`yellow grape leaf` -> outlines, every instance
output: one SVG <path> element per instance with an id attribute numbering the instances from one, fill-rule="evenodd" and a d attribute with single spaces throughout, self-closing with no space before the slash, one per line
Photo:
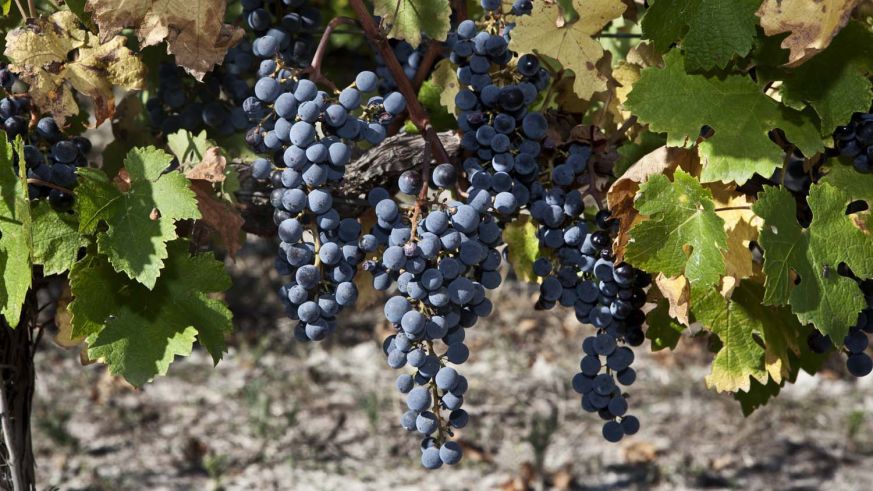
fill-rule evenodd
<path id="1" fill-rule="evenodd" d="M 612 71 L 612 76 L 618 84 L 615 90 L 615 94 L 621 106 L 621 114 L 624 119 L 628 119 L 632 114 L 632 112 L 623 107 L 624 103 L 634 84 L 640 78 L 640 74 L 643 68 L 663 65 L 663 59 L 660 54 L 654 48 L 651 43 L 646 42 L 642 42 L 629 50 L 627 55 L 624 60 L 619 61 Z"/>
<path id="2" fill-rule="evenodd" d="M 505 229 L 503 237 L 507 247 L 509 261 L 519 280 L 526 282 L 536 283 L 540 279 L 533 273 L 533 262 L 540 256 L 539 241 L 536 236 L 536 227 L 528 216 L 520 216 L 518 220 L 508 224 Z"/>
<path id="3" fill-rule="evenodd" d="M 763 222 L 751 209 L 752 204 L 746 195 L 737 193 L 735 184 L 727 185 L 720 182 L 707 184 L 713 195 L 713 200 L 718 214 L 725 222 L 725 228 L 728 240 L 727 244 L 728 248 L 724 254 L 726 270 L 726 275 L 734 277 L 737 281 L 750 277 L 754 274 L 752 254 L 748 244 L 757 239 L 759 230 Z"/>
<path id="4" fill-rule="evenodd" d="M 206 73 L 212 70 L 213 66 L 221 63 L 227 50 L 243 37 L 243 29 L 223 23 L 227 4 L 226 0 L 201 0 L 194 2 L 178 0 L 143 0 L 131 1 L 109 0 L 88 0 L 86 10 L 91 13 L 99 28 L 101 40 L 105 40 L 126 28 L 134 28 L 143 48 L 167 41 L 167 53 L 175 55 L 175 61 L 198 80 L 202 80 Z"/>
<path id="5" fill-rule="evenodd" d="M 666 276 L 660 272 L 654 281 L 663 296 L 668 303 L 669 308 L 668 312 L 669 316 L 686 326 L 690 326 L 691 322 L 689 316 L 690 305 L 689 301 L 691 292 L 689 283 L 686 277 L 682 275 L 672 278 Z"/>
<path id="6" fill-rule="evenodd" d="M 771 36 L 791 32 L 782 42 L 781 47 L 790 50 L 787 66 L 798 66 L 826 48 L 837 34 L 847 23 L 858 0 L 766 0 L 755 14 L 761 18 L 760 23 L 766 35 Z"/>
<path id="7" fill-rule="evenodd" d="M 398 39 L 404 39 L 414 47 L 418 47 L 422 41 L 422 34 L 426 34 L 430 38 L 439 41 L 445 41 L 451 26 L 451 6 L 448 0 L 374 0 L 374 15 L 381 17 L 386 24 L 390 26 L 389 36 Z"/>
<path id="8" fill-rule="evenodd" d="M 455 97 L 460 90 L 460 86 L 454 66 L 449 59 L 444 59 L 436 63 L 431 79 L 434 84 L 441 89 L 440 98 L 440 104 L 446 108 L 449 113 L 456 114 Z"/>
<path id="9" fill-rule="evenodd" d="M 799 353 L 798 339 L 802 329 L 796 318 L 787 308 L 766 306 L 762 304 L 764 286 L 744 280 L 734 289 L 730 298 L 726 298 L 716 289 L 700 288 L 692 292 L 693 309 L 696 320 L 719 338 L 721 345 L 712 363 L 712 372 L 705 377 L 707 386 L 721 392 L 749 391 L 753 379 L 764 385 L 769 378 L 778 383 L 790 373 L 790 352 Z"/>
<path id="10" fill-rule="evenodd" d="M 142 89 L 145 72 L 144 64 L 125 46 L 126 37 L 120 36 L 106 36 L 101 42 L 96 36 L 82 29 L 76 16 L 69 11 L 59 11 L 49 17 L 40 17 L 32 23 L 11 32 L 7 36 L 5 54 L 10 60 L 13 71 L 18 72 L 23 80 L 30 85 L 29 93 L 37 107 L 52 114 L 59 124 L 63 124 L 67 117 L 78 114 L 79 110 L 73 91 L 77 91 L 90 99 L 93 104 L 97 126 L 113 115 L 115 108 L 114 88 Z"/>
<path id="11" fill-rule="evenodd" d="M 535 2 L 531 15 L 517 17 L 516 26 L 512 31 L 511 49 L 519 53 L 534 53 L 552 58 L 562 64 L 564 68 L 573 70 L 575 74 L 574 91 L 582 99 L 590 99 L 594 93 L 606 90 L 608 78 L 597 69 L 597 63 L 604 55 L 603 47 L 593 36 L 599 32 L 607 23 L 621 15 L 628 6 L 620 0 L 573 0 L 573 7 L 582 14 L 578 20 L 556 27 L 558 20 L 563 18 L 560 7 L 556 4 L 549 4 L 545 2 Z"/>

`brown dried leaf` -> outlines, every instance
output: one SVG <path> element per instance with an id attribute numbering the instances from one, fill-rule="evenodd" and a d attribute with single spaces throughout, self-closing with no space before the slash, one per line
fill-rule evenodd
<path id="1" fill-rule="evenodd" d="M 787 66 L 798 66 L 826 48 L 837 34 L 847 23 L 858 0 L 766 0 L 755 14 L 761 18 L 760 23 L 766 35 L 771 36 L 788 32 L 792 33 L 782 41 L 781 46 L 790 51 Z"/>
<path id="2" fill-rule="evenodd" d="M 229 255 L 232 259 L 241 247 L 242 228 L 244 221 L 236 209 L 225 202 L 215 198 L 211 183 L 204 180 L 195 180 L 191 182 L 191 187 L 195 194 L 201 215 L 201 220 L 213 230 L 227 249 Z"/>
<path id="3" fill-rule="evenodd" d="M 80 27 L 79 21 L 72 12 L 64 10 L 55 13 L 48 17 L 41 17 L 26 26 L 14 30 L 7 35 L 5 54 L 11 61 L 11 66 L 30 87 L 29 93 L 37 107 L 52 114 L 59 124 L 63 125 L 67 117 L 78 114 L 79 110 L 73 91 L 77 91 L 92 100 L 97 126 L 113 115 L 115 108 L 114 88 L 142 89 L 145 68 L 140 59 L 125 47 L 126 37 L 107 35 L 100 39 Z"/>
<path id="4" fill-rule="evenodd" d="M 617 180 L 611 186 L 607 195 L 607 202 L 613 217 L 620 219 L 620 228 L 615 241 L 615 254 L 617 261 L 621 261 L 629 239 L 628 232 L 639 217 L 638 213 L 634 207 L 634 198 L 641 183 L 646 181 L 651 175 L 662 174 L 671 175 L 678 166 L 693 175 L 699 175 L 700 163 L 696 148 L 680 148 L 663 146 L 646 155 L 634 164 Z"/>
<path id="5" fill-rule="evenodd" d="M 622 451 L 626 462 L 633 465 L 648 464 L 654 462 L 657 456 L 657 450 L 654 445 L 648 442 L 640 441 L 636 441 L 623 446 Z"/>
<path id="6" fill-rule="evenodd" d="M 88 0 L 86 11 L 93 13 L 94 20 L 99 27 L 101 40 L 116 34 L 125 28 L 134 28 L 143 47 L 155 45 L 167 41 L 167 52 L 175 55 L 176 63 L 184 68 L 200 81 L 216 64 L 220 64 L 227 50 L 243 37 L 243 29 L 223 23 L 227 2 L 223 0 L 202 0 L 195 2 L 176 0 L 142 0 L 132 1 L 110 0 Z"/>
<path id="7" fill-rule="evenodd" d="M 219 183 L 224 181 L 226 177 L 225 172 L 227 161 L 225 157 L 223 156 L 219 147 L 209 147 L 206 151 L 201 161 L 185 173 L 186 177 L 192 180 L 200 180 L 207 181 L 211 183 Z"/>

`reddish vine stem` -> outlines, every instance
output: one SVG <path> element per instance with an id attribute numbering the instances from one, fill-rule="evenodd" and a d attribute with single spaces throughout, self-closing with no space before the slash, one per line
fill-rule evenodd
<path id="1" fill-rule="evenodd" d="M 396 82 L 399 91 L 405 98 L 410 121 L 418 128 L 420 132 L 431 145 L 436 156 L 440 162 L 450 162 L 450 158 L 431 123 L 427 113 L 418 100 L 416 92 L 411 81 L 407 79 L 387 39 L 375 23 L 371 14 L 362 0 L 350 0 L 350 6 L 355 12 L 367 38 L 379 52 Z"/>
<path id="2" fill-rule="evenodd" d="M 28 0 L 28 4 L 29 16 L 31 18 L 36 18 L 36 15 L 37 9 L 36 9 L 34 0 Z"/>
<path id="3" fill-rule="evenodd" d="M 72 190 L 37 178 L 27 178 L 27 184 L 32 184 L 46 187 L 54 189 L 69 194 L 73 194 Z"/>
<path id="4" fill-rule="evenodd" d="M 430 72 L 433 65 L 439 55 L 442 48 L 442 43 L 432 40 L 430 40 L 424 55 L 413 79 L 412 84 L 414 89 L 417 94 L 426 78 Z M 403 120 L 408 111 L 404 108 L 404 112 L 396 118 L 389 129 L 388 134 L 393 135 L 397 134 L 403 126 Z"/>
<path id="5" fill-rule="evenodd" d="M 427 49 L 424 54 L 412 82 L 413 88 L 418 91 L 431 70 L 442 49 L 442 43 L 434 40 L 430 40 Z"/>
<path id="6" fill-rule="evenodd" d="M 468 19 L 467 4 L 466 0 L 452 0 L 451 5 L 456 17 L 456 24 Z"/>
<path id="7" fill-rule="evenodd" d="M 414 239 L 416 235 L 417 223 L 420 216 L 422 207 L 427 206 L 427 195 L 429 188 L 430 164 L 431 157 L 430 153 L 430 142 L 425 140 L 425 145 L 423 155 L 424 160 L 421 172 L 422 183 L 422 187 L 417 197 L 411 220 L 411 239 Z"/>
<path id="8" fill-rule="evenodd" d="M 330 37 L 338 25 L 354 25 L 358 23 L 355 20 L 347 17 L 339 16 L 331 20 L 323 32 L 313 57 L 310 67 L 304 70 L 304 73 L 308 73 L 312 82 L 325 84 L 335 92 L 338 90 L 335 84 L 322 73 L 322 63 L 328 47 Z"/>

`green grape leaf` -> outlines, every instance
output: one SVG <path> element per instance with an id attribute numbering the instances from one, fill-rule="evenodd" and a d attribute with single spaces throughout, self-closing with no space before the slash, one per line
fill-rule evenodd
<path id="1" fill-rule="evenodd" d="M 191 163 L 195 165 L 202 161 L 208 149 L 216 146 L 215 143 L 208 139 L 207 132 L 203 129 L 197 136 L 186 130 L 181 130 L 172 134 L 167 137 L 167 148 L 174 154 L 181 164 L 182 168 L 189 168 Z"/>
<path id="2" fill-rule="evenodd" d="M 433 85 L 441 89 L 439 103 L 451 114 L 456 114 L 455 98 L 460 90 L 460 84 L 458 80 L 454 66 L 449 59 L 444 59 L 437 63 L 431 76 L 431 81 Z"/>
<path id="3" fill-rule="evenodd" d="M 733 393 L 733 397 L 739 402 L 744 416 L 748 416 L 761 407 L 765 405 L 779 394 L 783 385 L 772 380 L 768 380 L 764 384 L 753 378 L 747 391 L 737 391 Z"/>
<path id="4" fill-rule="evenodd" d="M 526 216 L 521 216 L 517 219 L 507 224 L 503 234 L 504 241 L 507 245 L 509 261 L 519 280 L 534 283 L 538 281 L 538 277 L 533 273 L 533 262 L 540 256 L 539 241 L 536 236 L 536 225 Z"/>
<path id="5" fill-rule="evenodd" d="M 725 271 L 725 262 L 723 254 L 727 247 L 727 238 L 724 229 L 724 221 L 715 212 L 711 192 L 703 187 L 695 178 L 681 169 L 676 169 L 673 183 L 663 174 L 654 175 L 641 185 L 635 206 L 641 215 L 648 217 L 630 230 L 631 238 L 625 256 L 627 261 L 646 271 L 661 272 L 670 277 L 684 275 L 692 285 L 713 286 Z"/>
<path id="6" fill-rule="evenodd" d="M 730 3 L 720 0 L 658 0 L 651 4 L 641 23 L 644 35 L 653 41 L 656 48 L 662 52 L 666 52 L 674 42 L 684 37 L 681 44 L 686 56 L 686 65 L 689 70 L 694 72 L 723 68 L 736 56 L 744 56 L 750 52 L 754 42 L 758 20 L 755 14 L 762 0 L 738 0 Z"/>
<path id="7" fill-rule="evenodd" d="M 390 26 L 389 37 L 405 40 L 414 47 L 418 47 L 422 41 L 422 35 L 426 35 L 430 38 L 439 41 L 445 41 L 451 26 L 451 8 L 449 0 L 374 0 L 374 15 L 382 17 L 384 23 Z"/>
<path id="8" fill-rule="evenodd" d="M 718 181 L 744 183 L 756 173 L 768 177 L 782 164 L 783 150 L 770 140 L 768 132 L 776 127 L 782 129 L 790 140 L 808 157 L 824 150 L 817 127 L 799 112 L 785 107 L 761 92 L 755 82 L 745 76 L 731 75 L 719 78 L 688 74 L 685 70 L 683 58 L 673 50 L 665 56 L 666 66 L 662 68 L 646 68 L 629 94 L 625 105 L 655 132 L 666 132 L 669 146 L 684 146 L 695 141 L 704 125 L 712 126 L 715 134 L 699 144 L 704 165 L 700 178 L 702 182 Z"/>
<path id="9" fill-rule="evenodd" d="M 650 339 L 652 351 L 659 351 L 665 349 L 673 350 L 677 345 L 685 327 L 670 317 L 669 312 L 669 302 L 665 299 L 661 299 L 657 304 L 655 308 L 648 312 L 646 318 L 648 327 L 646 331 L 646 337 Z"/>
<path id="10" fill-rule="evenodd" d="M 826 136 L 830 134 L 836 126 L 847 123 L 854 112 L 866 112 L 870 106 L 870 101 L 873 97 L 873 85 L 868 77 L 873 73 L 873 33 L 858 22 L 852 22 L 843 29 L 826 49 L 798 68 L 787 73 L 783 82 L 782 94 L 785 102 L 799 108 L 808 103 L 821 118 L 821 134 Z"/>
<path id="11" fill-rule="evenodd" d="M 418 95 L 419 100 L 430 116 L 432 124 L 437 131 L 443 131 L 453 129 L 457 127 L 456 120 L 454 116 L 448 112 L 442 104 L 441 98 L 444 90 L 429 80 L 425 80 L 420 87 Z"/>
<path id="12" fill-rule="evenodd" d="M 3 0 L 0 4 L 0 11 L 4 16 L 9 14 L 11 8 L 12 0 Z"/>
<path id="13" fill-rule="evenodd" d="M 175 222 L 182 219 L 195 219 L 200 217 L 194 193 L 190 190 L 188 179 L 178 171 L 163 172 L 171 163 L 171 156 L 153 147 L 132 149 L 125 158 L 125 167 L 130 179 L 129 189 L 123 191 L 116 188 L 101 171 L 90 169 L 79 169 L 80 180 L 78 196 L 85 196 L 77 201 L 81 232 L 92 232 L 100 221 L 107 223 L 108 230 L 99 233 L 97 241 L 100 252 L 105 253 L 116 270 L 126 274 L 149 288 L 154 287 L 167 254 L 167 242 L 176 238 Z"/>
<path id="14" fill-rule="evenodd" d="M 748 391 L 738 391 L 733 394 L 734 398 L 739 402 L 745 416 L 749 416 L 752 412 L 766 404 L 770 399 L 776 397 L 785 383 L 795 383 L 801 370 L 813 375 L 817 372 L 828 355 L 816 354 L 810 350 L 805 340 L 813 328 L 809 326 L 801 326 L 796 339 L 801 340 L 797 345 L 797 350 L 787 353 L 790 364 L 786 373 L 780 383 L 771 378 L 766 384 L 762 384 L 753 378 Z"/>
<path id="15" fill-rule="evenodd" d="M 20 166 L 20 174 L 16 175 L 13 168 L 13 154 L 24 147 L 19 137 L 14 143 L 8 142 L 5 132 L 0 132 L 0 281 L 0 313 L 11 327 L 15 327 L 19 322 L 22 306 L 32 281 L 31 268 L 31 218 L 28 200 L 24 166 Z"/>
<path id="16" fill-rule="evenodd" d="M 855 226 L 851 217 L 845 214 L 847 204 L 853 200 L 849 193 L 828 183 L 811 186 L 808 201 L 813 217 L 809 228 L 803 229 L 795 220 L 795 199 L 787 189 L 772 187 L 766 188 L 753 207 L 756 214 L 765 220 L 758 240 L 764 251 L 764 272 L 766 276 L 766 292 L 763 299 L 766 305 L 789 305 L 802 323 L 811 323 L 821 332 L 830 336 L 835 343 L 840 344 L 851 326 L 856 322 L 859 312 L 867 306 L 863 295 L 854 280 L 837 274 L 837 266 L 843 261 L 861 278 L 873 277 L 873 238 Z M 795 284 L 795 275 L 799 277 L 799 284 Z"/>
<path id="17" fill-rule="evenodd" d="M 79 250 L 88 245 L 88 239 L 79 234 L 77 217 L 73 214 L 56 211 L 45 201 L 40 201 L 32 208 L 32 229 L 33 263 L 43 265 L 43 274 L 47 275 L 60 274 L 68 270 L 76 260 Z"/>
<path id="18" fill-rule="evenodd" d="M 72 315 L 72 337 L 87 336 L 89 358 L 103 360 L 113 374 L 121 375 L 134 385 L 142 385 L 157 375 L 164 375 L 176 355 L 190 355 L 194 340 L 198 338 L 217 364 L 226 348 L 224 336 L 232 330 L 231 313 L 223 303 L 211 298 L 209 294 L 229 288 L 230 282 L 222 263 L 207 255 L 189 256 L 187 242 L 180 240 L 170 243 L 164 272 L 151 290 L 115 271 L 103 256 L 90 255 L 74 265 L 69 276 L 74 299 L 69 308 Z"/>
<path id="19" fill-rule="evenodd" d="M 565 68 L 572 70 L 575 75 L 573 91 L 580 99 L 588 100 L 596 93 L 606 90 L 609 78 L 598 69 L 597 64 L 604 56 L 603 46 L 593 36 L 601 31 L 605 25 L 622 14 L 627 6 L 620 0 L 573 0 L 574 8 L 583 14 L 577 21 L 563 23 L 562 27 L 557 27 L 557 21 L 564 18 L 559 6 L 542 2 L 534 2 L 533 12 L 529 15 L 516 17 L 509 48 L 519 53 L 536 53 L 556 61 Z"/>
<path id="20" fill-rule="evenodd" d="M 859 173 L 852 166 L 836 163 L 829 168 L 826 175 L 819 182 L 828 183 L 846 193 L 854 200 L 863 200 L 873 204 L 873 174 L 869 173 Z"/>
<path id="21" fill-rule="evenodd" d="M 733 291 L 730 299 L 726 299 L 716 288 L 692 288 L 692 310 L 696 320 L 720 339 L 721 347 L 713 360 L 711 372 L 706 378 L 706 384 L 720 392 L 749 391 L 751 378 L 765 385 L 770 377 L 779 384 L 790 372 L 791 363 L 789 354 L 799 352 L 798 337 L 802 327 L 786 308 L 766 307 L 762 305 L 763 289 L 759 284 L 744 280 Z"/>

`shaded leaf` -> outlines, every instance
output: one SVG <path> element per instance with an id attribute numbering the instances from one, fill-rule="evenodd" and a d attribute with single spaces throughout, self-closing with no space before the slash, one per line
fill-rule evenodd
<path id="1" fill-rule="evenodd" d="M 92 359 L 100 359 L 108 365 L 111 373 L 121 375 L 134 385 L 142 385 L 155 376 L 165 374 L 175 355 L 189 355 L 196 337 L 204 346 L 217 364 L 226 348 L 224 337 L 232 328 L 230 311 L 219 301 L 209 297 L 208 293 L 223 291 L 231 285 L 222 264 L 207 255 L 189 256 L 187 241 L 174 241 L 170 245 L 164 273 L 151 290 L 114 271 L 113 267 L 101 256 L 90 255 L 75 265 L 70 276 L 73 300 L 69 307 L 72 314 L 72 336 L 87 336 L 88 356 Z"/>
<path id="2" fill-rule="evenodd" d="M 79 250 L 88 245 L 88 240 L 79 233 L 77 217 L 72 214 L 54 210 L 47 201 L 40 201 L 32 208 L 32 231 L 33 263 L 43 265 L 43 275 L 60 274 L 68 270 L 76 260 Z"/>
<path id="3" fill-rule="evenodd" d="M 405 40 L 414 47 L 418 47 L 421 43 L 423 34 L 436 41 L 445 41 L 450 28 L 451 7 L 448 0 L 374 0 L 374 14 L 381 17 L 386 24 L 390 26 L 389 37 Z"/>
<path id="4" fill-rule="evenodd" d="M 8 142 L 6 134 L 0 131 L 0 281 L 0 313 L 11 327 L 18 326 L 22 306 L 32 282 L 31 267 L 31 218 L 28 200 L 24 166 L 20 166 L 20 175 L 16 175 L 13 166 L 13 153 L 21 149 L 23 145 L 19 137 L 15 143 Z"/>
<path id="5" fill-rule="evenodd" d="M 752 49 L 758 22 L 755 13 L 762 0 L 737 0 L 729 2 L 721 0 L 656 0 L 649 8 L 641 23 L 644 35 L 653 41 L 659 51 L 664 52 L 676 41 L 682 40 L 681 44 L 686 56 L 686 66 L 691 71 L 702 71 L 725 67 L 736 56 L 745 56 Z"/>

